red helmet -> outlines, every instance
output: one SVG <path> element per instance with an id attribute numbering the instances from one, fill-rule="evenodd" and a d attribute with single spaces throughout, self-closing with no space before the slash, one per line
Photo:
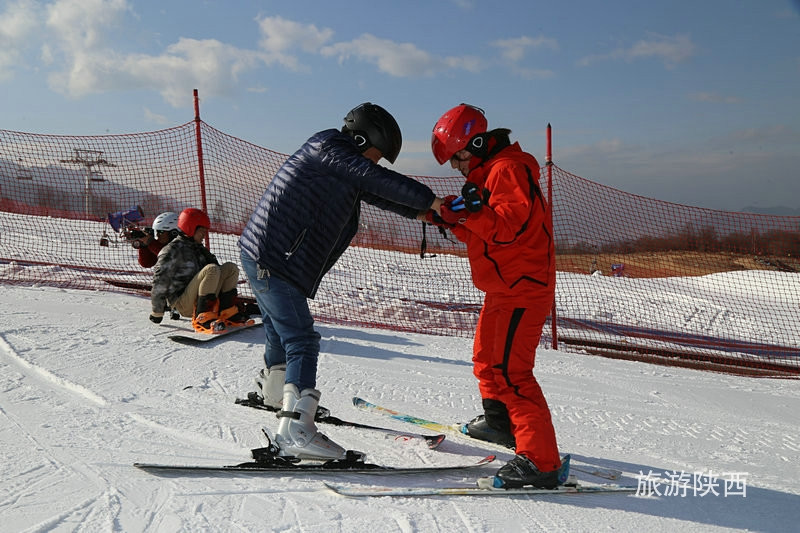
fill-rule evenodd
<path id="1" fill-rule="evenodd" d="M 181 212 L 178 218 L 177 226 L 187 237 L 193 237 L 198 227 L 210 228 L 210 221 L 208 215 L 200 209 L 192 208 L 187 208 Z"/>
<path id="2" fill-rule="evenodd" d="M 488 124 L 482 110 L 476 107 L 462 103 L 443 114 L 433 128 L 431 143 L 434 156 L 439 164 L 443 164 L 452 158 L 455 153 L 466 148 L 470 140 L 477 134 L 486 132 Z"/>

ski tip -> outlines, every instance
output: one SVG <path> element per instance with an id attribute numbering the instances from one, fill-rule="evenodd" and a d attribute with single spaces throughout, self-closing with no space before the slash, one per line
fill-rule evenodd
<path id="1" fill-rule="evenodd" d="M 427 444 L 430 449 L 436 449 L 445 439 L 447 435 L 441 434 L 437 435 L 429 436 L 427 435 L 423 436 Z"/>
<path id="2" fill-rule="evenodd" d="M 328 482 L 323 481 L 324 487 L 329 490 L 340 496 L 345 497 L 352 498 L 356 496 L 348 494 L 344 486 L 335 484 Z"/>
<path id="3" fill-rule="evenodd" d="M 357 407 L 363 407 L 367 405 L 368 403 L 367 401 L 357 396 L 352 398 L 353 405 Z"/>

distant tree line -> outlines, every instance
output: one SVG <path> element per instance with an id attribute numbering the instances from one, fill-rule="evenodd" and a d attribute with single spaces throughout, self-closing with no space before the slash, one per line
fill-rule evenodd
<path id="1" fill-rule="evenodd" d="M 772 230 L 760 232 L 755 229 L 749 232 L 735 232 L 720 236 L 716 228 L 712 226 L 696 229 L 688 224 L 684 229 L 672 235 L 660 237 L 647 236 L 597 245 L 583 241 L 557 247 L 557 253 L 614 253 L 618 254 L 644 252 L 681 251 L 714 252 L 726 252 L 761 255 L 800 257 L 800 231 Z"/>

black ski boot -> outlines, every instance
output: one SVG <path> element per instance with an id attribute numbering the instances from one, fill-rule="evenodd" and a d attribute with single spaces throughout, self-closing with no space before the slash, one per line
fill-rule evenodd
<path id="1" fill-rule="evenodd" d="M 478 416 L 466 424 L 466 433 L 474 438 L 503 445 L 511 449 L 515 449 L 515 439 L 511 431 L 511 427 L 510 420 L 506 406 L 501 401 L 490 399 L 483 399 L 482 403 L 486 414 Z"/>
<path id="2" fill-rule="evenodd" d="M 235 288 L 228 291 L 220 293 L 219 298 L 219 321 L 223 322 L 225 326 L 231 327 L 235 327 L 252 324 L 248 315 L 241 312 L 237 304 L 237 290 Z"/>
<path id="3" fill-rule="evenodd" d="M 547 472 L 541 472 L 537 467 L 530 459 L 523 455 L 517 455 L 497 471 L 495 478 L 501 480 L 500 486 L 503 488 L 517 488 L 529 485 L 537 488 L 546 489 L 555 489 L 559 484 L 559 470 Z"/>

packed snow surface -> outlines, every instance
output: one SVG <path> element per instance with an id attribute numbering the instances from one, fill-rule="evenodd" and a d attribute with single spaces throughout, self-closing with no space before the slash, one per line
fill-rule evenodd
<path id="1" fill-rule="evenodd" d="M 256 327 L 201 346 L 178 345 L 166 336 L 189 321 L 148 322 L 149 300 L 125 294 L 40 287 L 3 286 L 0 292 L 0 513 L 3 531 L 217 531 L 356 532 L 380 530 L 385 532 L 440 531 L 660 531 L 709 532 L 740 530 L 781 532 L 795 531 L 800 520 L 800 393 L 797 380 L 751 378 L 607 359 L 539 348 L 535 373 L 550 404 L 561 453 L 571 453 L 576 466 L 595 465 L 624 471 L 619 483 L 637 485 L 645 475 L 686 479 L 695 487 L 647 497 L 631 494 L 348 499 L 326 490 L 323 480 L 351 485 L 471 486 L 477 476 L 491 475 L 512 453 L 452 435 L 435 451 L 418 441 L 396 441 L 367 430 L 319 425 L 324 432 L 345 447 L 365 451 L 370 462 L 396 466 L 460 465 L 496 452 L 498 461 L 476 471 L 384 477 L 348 474 L 332 477 L 246 474 L 156 475 L 134 468 L 132 463 L 232 464 L 249 460 L 249 450 L 264 445 L 261 427 L 278 428 L 275 415 L 236 405 L 233 400 L 253 389 L 253 378 L 263 364 L 264 332 Z M 420 417 L 447 422 L 466 421 L 479 412 L 480 400 L 471 365 L 471 340 L 317 324 L 322 337 L 318 379 L 324 405 L 340 418 L 407 431 L 428 432 L 412 425 L 353 408 L 353 395 Z M 576 471 L 583 483 L 603 483 L 603 479 Z M 758 323 L 746 325 L 759 338 Z"/>

